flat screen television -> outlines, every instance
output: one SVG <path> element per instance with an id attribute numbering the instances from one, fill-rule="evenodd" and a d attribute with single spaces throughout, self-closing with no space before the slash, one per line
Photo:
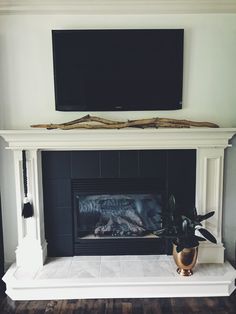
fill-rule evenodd
<path id="1" fill-rule="evenodd" d="M 184 30 L 180 29 L 94 29 L 90 30 L 52 30 L 54 77 L 55 96 L 56 110 L 63 111 L 128 111 L 151 110 L 174 110 L 182 108 L 183 62 L 183 52 Z"/>

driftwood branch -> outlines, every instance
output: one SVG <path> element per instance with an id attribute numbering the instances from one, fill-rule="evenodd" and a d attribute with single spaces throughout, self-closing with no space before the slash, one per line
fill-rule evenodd
<path id="1" fill-rule="evenodd" d="M 81 118 L 71 121 L 65 123 L 57 124 L 43 124 L 31 125 L 31 127 L 36 128 L 45 128 L 49 130 L 54 129 L 70 130 L 71 129 L 120 129 L 129 127 L 136 128 L 151 128 L 149 127 L 158 128 L 180 128 L 201 127 L 205 127 L 216 128 L 220 126 L 210 122 L 199 122 L 188 120 L 184 120 L 165 118 L 154 118 L 134 120 L 129 120 L 125 122 L 123 121 L 116 121 L 105 119 L 95 116 L 87 115 Z"/>

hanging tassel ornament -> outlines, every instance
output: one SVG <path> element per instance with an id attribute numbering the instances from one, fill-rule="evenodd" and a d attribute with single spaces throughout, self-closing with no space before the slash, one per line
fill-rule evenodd
<path id="1" fill-rule="evenodd" d="M 31 203 L 29 202 L 28 195 L 28 189 L 27 174 L 26 157 L 26 152 L 24 149 L 22 152 L 23 174 L 23 178 L 24 194 L 24 199 L 22 211 L 22 215 L 24 218 L 28 218 L 33 216 L 33 207 Z"/>

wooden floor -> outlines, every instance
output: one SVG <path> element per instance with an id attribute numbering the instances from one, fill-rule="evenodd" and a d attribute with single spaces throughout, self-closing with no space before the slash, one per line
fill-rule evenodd
<path id="1" fill-rule="evenodd" d="M 34 314 L 52 313 L 65 314 L 132 314 L 169 314 L 173 313 L 184 314 L 194 313 L 203 314 L 219 314 L 236 313 L 236 294 L 235 292 L 229 297 L 190 298 L 171 298 L 149 299 L 117 299 L 71 300 L 49 301 L 20 301 L 14 302 L 6 297 L 0 300 L 0 313 L 3 314 L 7 313 Z"/>

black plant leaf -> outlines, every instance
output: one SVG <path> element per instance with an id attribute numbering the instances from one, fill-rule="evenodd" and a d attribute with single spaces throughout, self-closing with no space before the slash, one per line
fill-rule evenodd
<path id="1" fill-rule="evenodd" d="M 197 216 L 197 211 L 195 207 L 193 209 L 193 214 L 192 214 L 194 221 L 196 219 L 198 215 Z"/>
<path id="2" fill-rule="evenodd" d="M 198 231 L 208 240 L 213 243 L 217 243 L 217 241 L 215 237 L 207 230 L 203 228 L 199 228 Z"/>
<path id="3" fill-rule="evenodd" d="M 216 211 L 212 211 L 204 215 L 198 215 L 197 217 L 197 221 L 200 222 L 209 218 L 213 216 L 215 212 Z"/>
<path id="4" fill-rule="evenodd" d="M 181 252 L 185 247 L 183 244 L 180 244 L 176 246 L 176 249 L 177 253 Z"/>
<path id="5" fill-rule="evenodd" d="M 195 236 L 197 241 L 206 241 L 206 239 L 202 237 L 196 236 Z"/>
<path id="6" fill-rule="evenodd" d="M 199 243 L 196 237 L 197 236 L 194 236 L 190 237 L 191 238 L 185 240 L 185 244 L 184 242 L 186 248 L 190 248 L 195 247 L 199 245 Z"/>
<path id="7" fill-rule="evenodd" d="M 213 216 L 214 215 L 214 211 L 208 213 L 204 215 L 198 215 L 195 207 L 192 211 L 178 208 L 177 209 L 174 195 L 170 195 L 167 206 L 166 211 L 162 212 L 162 217 L 163 229 L 152 232 L 158 236 L 163 237 L 168 239 L 172 239 L 172 241 L 176 246 L 176 251 L 179 252 L 185 248 L 189 248 L 198 246 L 200 241 L 204 241 L 208 240 L 213 243 L 217 243 L 216 239 L 210 232 L 203 228 L 201 222 Z M 195 235 L 195 230 L 198 230 L 200 236 Z"/>

